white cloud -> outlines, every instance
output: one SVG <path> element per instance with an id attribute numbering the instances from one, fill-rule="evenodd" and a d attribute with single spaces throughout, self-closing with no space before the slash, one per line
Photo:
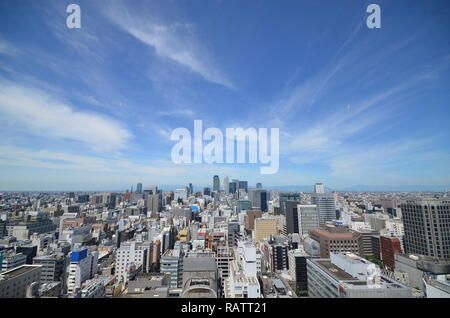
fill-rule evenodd
<path id="1" fill-rule="evenodd" d="M 180 23 L 164 24 L 155 24 L 150 22 L 148 17 L 141 18 L 139 12 L 133 12 L 131 17 L 128 13 L 126 7 L 114 6 L 105 11 L 108 18 L 122 29 L 143 43 L 153 48 L 160 57 L 168 59 L 186 67 L 193 72 L 201 76 L 206 80 L 213 83 L 219 84 L 234 90 L 234 86 L 214 65 L 211 59 L 205 51 L 191 35 L 192 31 L 192 25 Z"/>
<path id="2" fill-rule="evenodd" d="M 98 151 L 114 151 L 120 149 L 125 148 L 132 135 L 130 132 L 114 119 L 96 113 L 92 113 L 76 110 L 66 102 L 43 91 L 32 87 L 23 86 L 4 80 L 0 79 L 0 108 L 1 112 L 0 121 L 7 124 L 15 123 L 14 128 L 42 137 L 60 140 L 67 140 L 78 141 L 92 149 Z"/>

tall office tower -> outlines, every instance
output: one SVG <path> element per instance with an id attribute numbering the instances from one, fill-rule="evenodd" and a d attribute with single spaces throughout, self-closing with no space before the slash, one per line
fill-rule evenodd
<path id="1" fill-rule="evenodd" d="M 232 182 L 229 183 L 229 193 L 232 193 L 233 194 L 237 192 L 239 188 L 239 180 L 233 179 Z"/>
<path id="2" fill-rule="evenodd" d="M 256 183 L 256 187 L 257 189 L 261 189 L 262 187 L 262 183 Z"/>
<path id="3" fill-rule="evenodd" d="M 316 183 L 314 187 L 314 193 L 319 194 L 325 193 L 324 192 L 324 185 L 321 183 Z"/>
<path id="4" fill-rule="evenodd" d="M 286 212 L 286 230 L 287 234 L 298 233 L 299 233 L 298 209 L 297 206 L 298 206 L 298 202 L 294 201 L 287 201 L 285 202 Z"/>
<path id="5" fill-rule="evenodd" d="M 161 212 L 162 210 L 162 194 L 150 194 L 152 195 L 148 195 L 146 200 L 145 203 L 146 207 L 148 212 Z"/>
<path id="6" fill-rule="evenodd" d="M 450 199 L 447 198 L 443 199 L 416 199 L 408 200 L 400 205 L 403 219 L 405 236 L 404 245 L 407 253 L 418 254 L 446 259 L 450 259 Z"/>
<path id="7" fill-rule="evenodd" d="M 252 206 L 257 208 L 266 213 L 268 209 L 267 204 L 268 197 L 267 195 L 267 191 L 262 189 L 250 189 L 248 197 L 249 197 L 249 201 L 251 202 Z"/>
<path id="8" fill-rule="evenodd" d="M 254 228 L 255 219 L 260 218 L 263 216 L 263 212 L 259 210 L 247 210 L 245 218 L 245 227 L 247 231 L 251 231 L 255 229 Z"/>
<path id="9" fill-rule="evenodd" d="M 325 193 L 317 194 L 317 193 L 312 195 L 312 203 L 316 205 L 318 209 L 319 217 L 319 223 L 322 224 L 326 223 L 327 221 L 331 221 L 335 219 L 336 219 L 336 212 L 335 199 L 333 194 L 329 193 Z"/>
<path id="10" fill-rule="evenodd" d="M 228 176 L 224 178 L 223 182 L 223 186 L 225 194 L 228 194 L 229 192 L 229 180 Z"/>
<path id="11" fill-rule="evenodd" d="M 280 213 L 282 215 L 286 215 L 286 209 L 285 202 L 288 201 L 295 201 L 299 203 L 300 203 L 301 197 L 300 193 L 296 193 L 282 192 L 283 193 L 279 193 Z"/>
<path id="12" fill-rule="evenodd" d="M 319 221 L 318 210 L 316 205 L 303 205 L 297 204 L 298 214 L 298 232 L 300 236 L 308 235 L 310 231 L 311 231 L 319 227 Z"/>
<path id="13" fill-rule="evenodd" d="M 203 191 L 203 195 L 205 195 L 210 196 L 211 194 L 211 189 L 209 187 L 205 187 Z"/>
<path id="14" fill-rule="evenodd" d="M 219 176 L 215 175 L 213 178 L 213 191 L 215 192 L 219 192 L 220 190 L 220 181 Z"/>
<path id="15" fill-rule="evenodd" d="M 248 193 L 248 181 L 239 181 L 238 186 L 239 189 L 244 189 L 246 193 L 247 191 Z"/>
<path id="16" fill-rule="evenodd" d="M 136 192 L 136 193 L 141 194 L 142 192 L 142 183 L 137 183 Z"/>
<path id="17" fill-rule="evenodd" d="M 193 187 L 192 183 L 189 183 L 189 195 L 193 195 Z"/>

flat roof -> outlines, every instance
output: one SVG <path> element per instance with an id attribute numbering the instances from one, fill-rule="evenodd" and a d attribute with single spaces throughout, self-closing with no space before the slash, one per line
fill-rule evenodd
<path id="1" fill-rule="evenodd" d="M 0 276 L 6 276 L 8 280 L 9 279 L 14 278 L 21 275 L 25 273 L 41 267 L 41 265 L 24 265 L 17 267 L 7 271 L 3 272 L 0 273 Z"/>

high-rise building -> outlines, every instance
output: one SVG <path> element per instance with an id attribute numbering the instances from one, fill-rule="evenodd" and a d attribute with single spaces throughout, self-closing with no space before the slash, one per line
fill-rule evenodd
<path id="1" fill-rule="evenodd" d="M 280 193 L 279 194 L 280 214 L 282 215 L 286 215 L 286 209 L 285 202 L 288 201 L 295 201 L 299 203 L 300 203 L 301 199 L 301 197 L 300 193 L 284 192 L 282 192 Z"/>
<path id="2" fill-rule="evenodd" d="M 256 187 L 257 189 L 261 189 L 262 187 L 262 183 L 256 183 Z"/>
<path id="3" fill-rule="evenodd" d="M 145 202 L 147 209 L 148 212 L 154 212 L 154 213 L 163 211 L 162 210 L 162 194 L 150 194 L 152 195 L 148 195 L 146 200 Z"/>
<path id="4" fill-rule="evenodd" d="M 144 272 L 151 267 L 151 259 L 152 251 L 151 245 L 145 244 L 138 244 L 135 242 L 123 242 L 117 251 L 116 256 L 116 274 L 123 282 L 127 282 L 129 278 L 129 272 L 138 268 L 142 268 L 143 273 Z"/>
<path id="5" fill-rule="evenodd" d="M 245 226 L 246 230 L 250 231 L 254 230 L 255 220 L 255 219 L 260 218 L 263 216 L 263 212 L 259 210 L 247 210 L 247 212 L 245 220 Z"/>
<path id="6" fill-rule="evenodd" d="M 262 189 L 250 189 L 248 197 L 249 197 L 249 201 L 251 202 L 252 206 L 257 208 L 266 213 L 268 209 L 267 204 L 268 197 L 267 195 L 267 191 Z"/>
<path id="7" fill-rule="evenodd" d="M 77 289 L 81 288 L 82 283 L 91 278 L 92 278 L 97 271 L 98 255 L 97 251 L 90 252 L 87 248 L 78 250 L 72 251 L 71 256 L 69 267 L 69 274 L 67 280 L 67 293 L 73 295 L 76 293 Z"/>
<path id="8" fill-rule="evenodd" d="M 239 181 L 238 185 L 238 189 L 244 189 L 246 193 L 247 191 L 248 193 L 248 182 L 246 181 Z"/>
<path id="9" fill-rule="evenodd" d="M 447 198 L 443 199 L 418 199 L 408 200 L 400 205 L 402 214 L 405 236 L 404 242 L 406 253 L 418 254 L 446 259 L 450 258 L 450 200 Z"/>
<path id="10" fill-rule="evenodd" d="M 299 233 L 298 207 L 297 209 L 298 202 L 294 201 L 287 201 L 285 202 L 286 214 L 286 233 L 289 234 L 295 233 Z"/>
<path id="11" fill-rule="evenodd" d="M 325 193 L 324 192 L 324 185 L 321 183 L 316 183 L 314 187 L 314 193 L 319 194 Z"/>
<path id="12" fill-rule="evenodd" d="M 299 235 L 303 236 L 308 235 L 310 231 L 319 227 L 319 221 L 318 210 L 316 205 L 305 205 L 297 204 L 298 214 L 298 231 Z"/>
<path id="13" fill-rule="evenodd" d="M 193 195 L 194 191 L 193 188 L 193 184 L 191 183 L 189 183 L 189 195 Z"/>
<path id="14" fill-rule="evenodd" d="M 335 219 L 336 219 L 336 212 L 335 199 L 333 194 L 331 193 L 323 193 L 319 194 L 313 194 L 312 197 L 312 203 L 316 205 L 318 210 L 319 218 L 319 223 L 322 224 L 326 223 L 327 221 L 331 221 Z"/>
<path id="15" fill-rule="evenodd" d="M 229 193 L 234 194 L 237 192 L 239 184 L 239 181 L 237 180 L 231 180 L 233 181 L 229 183 Z"/>
<path id="16" fill-rule="evenodd" d="M 142 192 L 142 183 L 137 183 L 136 192 L 136 193 L 141 194 Z"/>
<path id="17" fill-rule="evenodd" d="M 41 265 L 22 265 L 20 266 L 0 273 L 0 298 L 25 298 L 26 296 L 27 288 L 33 283 L 40 283 Z"/>
<path id="18" fill-rule="evenodd" d="M 215 192 L 219 192 L 220 190 L 220 181 L 219 176 L 215 175 L 213 178 L 213 191 Z"/>
<path id="19" fill-rule="evenodd" d="M 223 181 L 223 185 L 225 194 L 228 194 L 229 192 L 229 180 L 228 176 L 226 176 Z"/>

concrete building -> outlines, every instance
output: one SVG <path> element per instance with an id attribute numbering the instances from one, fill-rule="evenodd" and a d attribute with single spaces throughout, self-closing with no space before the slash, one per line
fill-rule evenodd
<path id="1" fill-rule="evenodd" d="M 272 235 L 278 235 L 277 219 L 273 218 L 256 218 L 255 221 L 254 242 L 258 242 L 265 238 L 267 238 L 271 236 Z"/>
<path id="2" fill-rule="evenodd" d="M 450 200 L 448 199 L 418 199 L 408 200 L 400 205 L 402 212 L 404 226 L 405 238 L 404 242 L 406 253 L 418 254 L 447 259 L 450 258 Z"/>
<path id="3" fill-rule="evenodd" d="M 141 268 L 144 272 L 151 267 L 151 257 L 152 253 L 151 249 L 149 245 L 143 245 L 133 241 L 122 243 L 120 247 L 116 253 L 116 274 L 119 280 L 121 279 L 125 284 L 128 280 L 130 271 L 132 269 L 129 267 L 134 265 L 137 268 Z"/>
<path id="4" fill-rule="evenodd" d="M 417 290 L 421 290 L 426 295 L 426 282 L 428 279 L 428 285 L 433 285 L 433 277 L 444 277 L 450 275 L 450 261 L 447 259 L 440 259 L 433 257 L 416 254 L 411 254 L 395 253 L 395 264 L 394 277 L 399 281 Z M 441 279 L 442 284 L 446 282 Z M 440 283 L 434 285 L 440 286 Z"/>
<path id="5" fill-rule="evenodd" d="M 301 199 L 301 197 L 300 193 L 284 192 L 282 192 L 280 193 L 279 194 L 280 214 L 282 215 L 286 215 L 286 207 L 285 202 L 288 201 L 295 201 L 299 203 L 300 203 Z"/>
<path id="6" fill-rule="evenodd" d="M 237 248 L 235 248 L 235 252 L 236 258 L 230 263 L 230 276 L 225 281 L 224 288 L 225 298 L 260 298 L 261 296 L 260 286 L 257 277 L 257 261 L 256 248 L 249 242 L 244 242 L 240 241 Z"/>
<path id="7" fill-rule="evenodd" d="M 39 284 L 41 272 L 41 266 L 37 265 L 22 265 L 10 270 L 0 273 L 0 298 L 26 298 L 27 288 L 33 283 L 37 283 Z"/>
<path id="8" fill-rule="evenodd" d="M 172 249 L 165 252 L 161 258 L 161 265 L 160 272 L 165 273 L 169 275 L 169 281 L 168 286 L 171 288 L 181 288 L 183 279 L 182 274 L 183 276 L 183 265 L 184 251 L 180 248 Z"/>
<path id="9" fill-rule="evenodd" d="M 316 193 L 312 195 L 312 203 L 317 206 L 319 217 L 319 223 L 324 224 L 328 221 L 336 220 L 336 213 L 335 198 L 332 193 Z"/>
<path id="10" fill-rule="evenodd" d="M 308 287 L 307 272 L 307 267 L 306 260 L 310 257 L 303 248 L 297 249 L 288 251 L 289 271 L 290 276 L 294 279 L 296 288 L 298 289 L 299 293 L 303 296 L 307 294 Z"/>
<path id="11" fill-rule="evenodd" d="M 223 186 L 225 194 L 229 194 L 230 190 L 229 192 L 229 180 L 228 176 L 224 178 L 223 181 Z"/>
<path id="12" fill-rule="evenodd" d="M 0 268 L 2 272 L 3 271 L 7 271 L 20 266 L 26 264 L 27 256 L 21 253 L 17 253 L 13 251 L 8 251 L 5 253 L 3 253 L 3 260 Z"/>
<path id="13" fill-rule="evenodd" d="M 298 216 L 298 230 L 299 235 L 304 237 L 309 234 L 309 232 L 319 227 L 319 219 L 318 210 L 316 205 L 305 205 L 297 204 Z"/>
<path id="14" fill-rule="evenodd" d="M 351 253 L 331 253 L 331 258 L 311 259 L 307 259 L 308 291 L 309 296 L 316 298 L 409 298 L 413 296 L 410 288 L 386 276 L 380 274 L 379 268 L 374 264 L 366 260 Z"/>
<path id="15" fill-rule="evenodd" d="M 344 227 L 342 230 L 332 226 L 328 226 L 325 228 L 315 229 L 310 232 L 310 238 L 316 241 L 320 244 L 320 258 L 326 258 L 330 257 L 330 252 L 350 252 L 358 254 L 360 250 L 359 245 L 359 234 L 357 233 L 347 231 Z M 332 232 L 334 231 L 340 231 L 338 232 Z"/>
<path id="16" fill-rule="evenodd" d="M 194 254 L 186 256 L 183 260 L 183 273 L 182 290 L 181 298 L 218 298 L 218 274 L 217 265 L 214 257 L 206 255 L 192 255 Z"/>
<path id="17" fill-rule="evenodd" d="M 86 248 L 82 249 L 77 249 L 72 251 L 70 261 L 68 268 L 67 289 L 67 293 L 72 296 L 77 294 L 81 287 L 82 283 L 91 278 L 92 278 L 97 271 L 98 255 L 98 251 L 91 252 Z"/>
<path id="18" fill-rule="evenodd" d="M 260 218 L 263 216 L 263 212 L 260 210 L 247 210 L 245 220 L 245 229 L 249 232 L 254 230 L 255 228 L 255 219 Z"/>

